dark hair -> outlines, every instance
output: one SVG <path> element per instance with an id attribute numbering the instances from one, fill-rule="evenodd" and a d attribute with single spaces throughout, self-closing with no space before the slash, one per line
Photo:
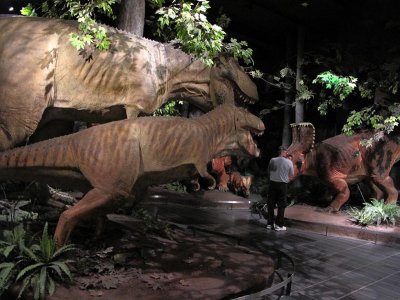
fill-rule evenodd
<path id="1" fill-rule="evenodd" d="M 281 151 L 285 151 L 288 149 L 284 146 L 279 146 L 278 150 Z"/>

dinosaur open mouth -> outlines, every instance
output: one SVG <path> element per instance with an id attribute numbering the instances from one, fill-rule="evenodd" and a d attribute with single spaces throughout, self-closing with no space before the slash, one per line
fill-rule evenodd
<path id="1" fill-rule="evenodd" d="M 247 131 L 247 152 L 251 155 L 257 157 L 259 157 L 260 153 L 260 151 L 257 145 L 257 144 L 254 140 L 252 135 L 257 133 L 251 131 Z"/>
<path id="2" fill-rule="evenodd" d="M 251 104 L 255 104 L 258 100 L 247 95 L 243 92 L 235 82 L 231 81 L 231 83 L 233 87 L 235 95 L 235 100 L 237 103 L 239 99 L 241 103 L 240 104 L 246 103 Z"/>
<path id="3" fill-rule="evenodd" d="M 260 122 L 257 127 L 248 126 L 244 126 L 244 129 L 250 132 L 253 137 L 255 136 L 259 136 L 263 135 L 264 131 L 265 131 L 265 127 L 263 123 L 261 122 Z"/>

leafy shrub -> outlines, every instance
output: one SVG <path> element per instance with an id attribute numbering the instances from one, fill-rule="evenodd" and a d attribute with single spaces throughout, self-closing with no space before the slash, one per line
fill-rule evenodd
<path id="1" fill-rule="evenodd" d="M 385 204 L 383 200 L 371 199 L 371 203 L 365 203 L 362 209 L 355 208 L 351 208 L 348 210 L 348 214 L 353 217 L 358 224 L 365 226 L 375 224 L 379 225 L 385 223 L 395 225 L 396 221 L 400 219 L 400 207 L 393 203 L 389 204 Z"/>
<path id="2" fill-rule="evenodd" d="M 153 234 L 155 233 L 160 234 L 169 238 L 172 238 L 172 232 L 170 227 L 169 224 L 164 221 L 160 220 L 157 215 L 153 215 L 149 213 L 146 209 L 142 208 L 138 208 L 134 210 L 132 215 L 138 219 L 144 221 L 138 226 L 140 226 L 139 230 L 143 232 L 145 234 Z"/>
<path id="3" fill-rule="evenodd" d="M 22 283 L 18 297 L 18 300 L 28 288 L 32 289 L 34 299 L 45 299 L 46 294 L 52 295 L 55 290 L 55 280 L 64 280 L 65 275 L 71 281 L 71 273 L 67 264 L 69 262 L 61 257 L 75 248 L 71 245 L 67 245 L 57 249 L 55 239 L 48 234 L 48 226 L 46 222 L 41 236 L 38 240 L 38 243 L 34 243 L 34 239 L 29 236 L 21 225 L 16 227 L 11 231 L 3 231 L 3 240 L 0 241 L 0 255 L 3 261 L 0 265 L 0 296 L 15 283 Z"/>

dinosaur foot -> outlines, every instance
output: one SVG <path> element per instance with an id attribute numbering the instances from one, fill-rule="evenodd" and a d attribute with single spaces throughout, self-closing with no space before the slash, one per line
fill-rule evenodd
<path id="1" fill-rule="evenodd" d="M 229 191 L 229 188 L 227 186 L 221 185 L 217 187 L 219 188 L 218 189 L 221 191 L 225 192 Z"/>
<path id="2" fill-rule="evenodd" d="M 327 207 L 323 208 L 316 208 L 315 211 L 325 213 L 331 214 L 335 214 L 339 212 L 340 211 L 330 206 Z"/>

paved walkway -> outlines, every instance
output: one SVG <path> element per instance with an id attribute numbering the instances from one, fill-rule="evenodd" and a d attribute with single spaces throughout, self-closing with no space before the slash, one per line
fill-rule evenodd
<path id="1" fill-rule="evenodd" d="M 266 299 L 316 299 L 320 300 L 337 299 L 358 299 L 367 300 L 372 299 L 395 300 L 400 299 L 400 244 L 396 243 L 386 244 L 380 243 L 376 240 L 360 239 L 344 237 L 345 231 L 341 231 L 342 234 L 327 234 L 326 226 L 342 226 L 341 221 L 350 226 L 347 217 L 339 221 L 329 221 L 329 215 L 323 214 L 320 219 L 315 221 L 310 220 L 306 222 L 320 230 L 309 231 L 299 216 L 305 213 L 300 208 L 297 216 L 294 211 L 288 212 L 288 232 L 277 232 L 265 229 L 265 220 L 259 219 L 258 215 L 252 215 L 247 208 L 240 208 L 239 199 L 232 197 L 227 198 L 223 194 L 206 192 L 198 199 L 157 191 L 153 191 L 153 195 L 157 194 L 157 198 L 151 197 L 147 205 L 157 210 L 162 217 L 177 223 L 193 225 L 199 228 L 214 230 L 239 237 L 246 241 L 263 248 L 276 248 L 291 256 L 295 263 L 295 275 L 291 295 L 285 296 L 271 295 Z M 201 207 L 192 203 L 198 201 L 206 201 L 212 199 L 219 203 L 218 207 Z M 398 227 L 392 232 L 383 232 L 397 239 Z M 185 205 L 178 204 L 181 200 L 188 201 Z M 158 203 L 153 205 L 156 198 Z"/>

